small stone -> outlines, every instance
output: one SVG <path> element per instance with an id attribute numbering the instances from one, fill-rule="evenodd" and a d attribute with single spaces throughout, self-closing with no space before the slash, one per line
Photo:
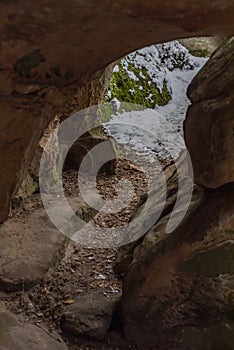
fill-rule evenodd
<path id="1" fill-rule="evenodd" d="M 86 336 L 100 340 L 104 338 L 111 324 L 113 312 L 114 312 L 117 302 L 117 298 L 111 300 L 101 294 L 97 292 L 92 292 L 80 297 L 78 301 L 72 305 L 68 306 L 62 317 L 61 322 L 61 326 L 64 332 L 67 333 L 78 336 Z"/>
<path id="2" fill-rule="evenodd" d="M 106 278 L 107 277 L 101 274 L 100 274 L 95 278 L 98 280 L 105 280 Z"/>

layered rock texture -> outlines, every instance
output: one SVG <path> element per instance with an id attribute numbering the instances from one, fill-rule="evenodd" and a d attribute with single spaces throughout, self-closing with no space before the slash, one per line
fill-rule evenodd
<path id="1" fill-rule="evenodd" d="M 28 170 L 26 175 L 21 184 L 13 200 L 13 205 L 17 205 L 20 201 L 25 199 L 35 192 L 39 191 L 39 174 L 40 162 L 42 155 L 45 150 L 45 147 L 48 140 L 53 134 L 53 138 L 54 142 L 50 148 L 47 152 L 49 151 L 50 160 L 50 164 L 48 164 L 48 168 L 51 164 L 55 164 L 59 150 L 58 140 L 56 131 L 58 127 L 60 119 L 57 115 L 50 123 L 46 129 L 41 139 L 31 162 Z M 47 181 L 48 185 L 53 181 L 57 181 L 54 177 L 52 178 L 48 175 Z M 47 171 L 46 167 L 43 171 Z"/>
<path id="2" fill-rule="evenodd" d="M 82 297 L 82 296 L 73 304 L 67 307 L 62 317 L 61 322 L 61 326 L 64 331 L 69 334 L 76 335 L 77 337 L 81 336 L 85 336 L 89 338 L 94 338 L 100 340 L 104 338 L 111 325 L 112 320 L 115 308 L 116 308 L 117 300 L 111 300 L 107 298 L 103 295 L 97 292 L 91 292 L 86 295 Z"/>
<path id="3" fill-rule="evenodd" d="M 204 190 L 195 189 L 192 202 L 182 223 L 169 234 L 166 229 L 168 217 L 175 201 L 174 184 L 168 196 L 168 203 L 158 222 L 151 227 L 141 243 L 131 254 L 124 279 L 121 311 L 124 333 L 127 339 L 134 343 L 157 346 L 165 350 L 233 349 L 233 318 L 234 310 L 233 277 L 234 190 L 233 183 L 234 166 L 233 155 L 233 39 L 229 39 L 214 54 L 190 86 L 188 94 L 192 102 L 184 126 L 186 143 L 190 152 L 194 169 L 195 181 Z M 97 93 L 95 101 L 104 96 L 93 85 L 100 79 L 102 87 L 108 74 L 103 69 L 109 64 L 129 53 L 147 45 L 168 41 L 176 38 L 206 35 L 234 35 L 234 1 L 227 0 L 213 1 L 177 1 L 129 0 L 96 2 L 92 0 L 50 1 L 13 0 L 0 2 L 0 115 L 0 223 L 7 220 L 11 201 L 25 176 L 44 132 L 56 116 L 66 116 L 92 104 L 92 97 Z M 36 218 L 32 214 L 33 224 L 25 230 L 27 222 L 12 228 L 10 220 L 1 226 L 2 245 L 0 286 L 5 291 L 19 290 L 22 283 L 28 288 L 37 283 L 54 264 L 64 249 L 65 240 L 56 234 L 43 217 Z M 0 346 L 4 349 L 25 348 L 24 343 L 30 344 L 32 336 L 40 341 L 35 348 L 40 349 L 41 344 L 47 344 L 44 349 L 60 348 L 31 326 L 20 328 L 15 324 L 11 327 L 3 320 L 4 326 L 0 330 Z M 141 236 L 142 223 L 136 227 L 130 226 L 129 235 L 137 238 Z M 38 240 L 48 243 L 47 232 L 51 232 L 46 259 L 44 246 L 38 255 Z M 30 244 L 24 250 L 27 240 L 31 240 L 32 248 L 29 256 L 35 255 L 32 263 L 28 256 Z M 158 207 L 153 201 L 148 215 L 153 215 Z M 42 231 L 34 233 L 33 225 L 37 220 Z M 172 171 L 168 178 L 173 185 L 175 175 Z M 155 190 L 154 195 L 159 202 L 162 195 Z M 25 233 L 31 230 L 33 235 L 28 237 Z M 31 267 L 35 262 L 36 274 Z M 15 243 L 9 246 L 9 238 Z M 45 231 L 40 221 L 46 225 Z M 19 343 L 24 335 L 26 339 Z M 66 348 L 62 343 L 61 349 Z"/>
<path id="4" fill-rule="evenodd" d="M 191 84 L 188 93 L 192 103 L 189 108 L 185 122 L 185 138 L 192 159 L 195 178 L 195 182 L 203 187 L 203 190 L 195 191 L 188 211 L 181 224 L 169 234 L 166 229 L 171 209 L 163 213 L 157 224 L 153 226 L 139 245 L 127 251 L 122 264 L 118 261 L 117 270 L 125 273 L 123 290 L 122 311 L 126 337 L 130 340 L 147 345 L 159 345 L 164 349 L 233 349 L 234 332 L 233 328 L 234 288 L 233 278 L 234 270 L 234 247 L 233 243 L 234 231 L 234 204 L 233 167 L 234 163 L 233 112 L 233 60 L 234 54 L 233 37 L 225 42 L 213 55 Z M 165 209 L 173 202 L 173 187 L 175 190 L 176 172 L 167 178 L 168 186 L 168 196 Z M 152 199 L 153 207 L 156 212 L 161 200 L 160 184 Z M 130 223 L 128 234 L 138 236 L 138 230 L 142 230 L 141 224 L 132 228 Z M 168 168 L 164 174 L 170 173 Z M 182 192 L 186 194 L 186 187 Z M 143 208 L 144 202 L 139 209 Z"/>
<path id="5" fill-rule="evenodd" d="M 26 290 L 34 286 L 42 281 L 48 272 L 53 270 L 64 255 L 68 240 L 63 234 L 58 231 L 50 221 L 46 213 L 43 209 L 32 211 L 29 216 L 12 220 L 10 219 L 0 226 L 0 235 L 1 239 L 0 252 L 0 291 L 11 292 Z"/>
<path id="6" fill-rule="evenodd" d="M 0 348 L 3 350 L 16 350 L 14 349 L 23 350 L 29 349 L 32 350 L 68 350 L 68 348 L 59 335 L 55 332 L 51 333 L 46 329 L 44 325 L 40 327 L 27 323 L 26 321 L 20 318 L 19 319 L 6 309 L 5 305 L 0 302 Z"/>
<path id="7" fill-rule="evenodd" d="M 39 190 L 39 175 L 40 161 L 48 140 L 53 133 L 53 144 L 46 150 L 49 154 L 50 161 L 47 168 L 44 169 L 48 174 L 46 187 L 49 188 L 54 182 L 58 181 L 58 176 L 54 173 L 52 177 L 49 174 L 49 167 L 57 162 L 59 151 L 59 142 L 57 133 L 59 125 L 71 115 L 78 111 L 83 110 L 91 106 L 99 105 L 103 100 L 108 86 L 114 63 L 111 63 L 108 67 L 97 72 L 93 76 L 88 82 L 78 89 L 76 97 L 67 105 L 63 114 L 57 115 L 55 117 L 49 124 L 43 134 L 29 167 L 28 171 L 19 188 L 13 200 L 13 205 L 25 199 L 35 192 Z M 69 151 L 64 165 L 64 169 L 79 169 L 82 160 L 93 147 L 99 143 L 111 139 L 106 134 L 101 125 L 95 129 L 90 128 L 89 119 L 83 127 L 88 131 L 77 140 L 72 146 Z M 116 154 L 114 142 L 110 142 L 109 151 L 114 160 L 107 163 L 101 170 L 111 174 L 115 171 L 116 163 Z M 80 115 L 80 123 L 85 123 L 85 118 Z M 97 121 L 94 123 L 101 124 L 101 119 L 97 117 Z M 93 160 L 90 154 L 90 166 L 92 166 Z"/>
<path id="8" fill-rule="evenodd" d="M 87 113 L 86 109 L 93 106 L 99 105 L 103 102 L 109 83 L 113 68 L 116 63 L 112 63 L 104 69 L 100 70 L 93 75 L 91 79 L 86 82 L 82 87 L 78 89 L 77 97 L 74 99 L 73 103 L 69 104 L 68 108 L 65 115 L 61 116 L 61 122 L 70 116 L 72 113 L 84 110 L 84 113 L 80 117 L 80 122 L 83 123 L 83 127 L 86 131 L 72 146 L 69 150 L 67 156 L 64 166 L 64 169 L 79 169 L 81 162 L 86 154 L 90 159 L 90 164 L 89 171 L 93 164 L 92 154 L 88 152 L 98 144 L 109 139 L 101 125 L 102 123 L 101 116 L 97 115 L 97 120 L 93 121 L 95 125 L 100 125 L 96 128 L 91 128 L 90 118 L 85 118 Z M 114 145 L 110 141 L 109 146 L 109 154 L 113 157 L 113 161 L 108 162 L 102 170 L 108 173 L 113 173 L 115 170 L 116 163 L 115 159 L 117 158 Z"/>
<path id="9" fill-rule="evenodd" d="M 181 44 L 185 46 L 192 54 L 196 56 L 203 57 L 210 56 L 218 47 L 225 39 L 220 37 L 201 37 L 197 38 L 194 38 L 180 39 Z"/>
<path id="10" fill-rule="evenodd" d="M 230 182 L 234 182 L 234 135 L 233 137 L 234 124 L 234 37 L 224 43 L 219 48 L 211 57 L 206 64 L 192 82 L 188 90 L 188 95 L 192 103 L 188 110 L 187 116 L 184 124 L 185 140 L 193 162 L 195 181 L 200 185 L 212 188 L 216 188 Z"/>
<path id="11" fill-rule="evenodd" d="M 141 47 L 157 42 L 163 42 L 177 38 L 203 35 L 212 35 L 216 33 L 231 35 L 233 31 L 233 18 L 234 6 L 233 1 L 206 2 L 200 1 L 193 3 L 189 1 L 176 2 L 170 1 L 162 3 L 158 1 L 137 1 L 103 2 L 98 6 L 91 0 L 84 2 L 80 0 L 67 3 L 52 1 L 48 4 L 45 0 L 34 2 L 27 0 L 1 2 L 0 8 L 1 18 L 1 51 L 0 58 L 1 64 L 0 79 L 1 139 L 0 143 L 1 155 L 0 165 L 1 169 L 0 188 L 0 222 L 6 220 L 9 212 L 10 200 L 17 190 L 26 173 L 28 167 L 44 131 L 50 122 L 58 113 L 63 114 L 67 106 L 77 95 L 77 90 L 96 72 L 122 56 Z"/>
<path id="12" fill-rule="evenodd" d="M 233 340 L 232 315 L 234 308 L 233 269 L 234 253 L 233 237 L 234 231 L 233 219 L 234 207 L 234 189 L 233 184 L 228 184 L 216 190 L 209 190 L 201 191 L 195 187 L 193 197 L 188 211 L 182 223 L 172 233 L 168 233 L 166 229 L 170 215 L 170 207 L 174 200 L 174 190 L 176 190 L 176 172 L 171 173 L 170 168 L 166 171 L 172 174 L 168 177 L 169 193 L 167 204 L 159 222 L 149 231 L 141 243 L 134 249 L 128 251 L 122 264 L 118 263 L 118 271 L 125 271 L 121 312 L 123 316 L 123 321 L 126 338 L 130 341 L 145 345 L 159 345 L 164 349 L 212 349 L 219 344 L 219 348 L 232 349 Z M 156 210 L 160 203 L 160 189 L 154 193 L 154 206 Z M 138 227 L 133 232 L 130 228 L 130 233 L 138 234 Z M 217 340 L 217 331 L 222 335 Z"/>

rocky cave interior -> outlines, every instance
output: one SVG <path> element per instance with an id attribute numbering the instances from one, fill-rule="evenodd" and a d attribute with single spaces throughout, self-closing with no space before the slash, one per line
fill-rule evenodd
<path id="1" fill-rule="evenodd" d="M 1 0 L 0 5 L 0 184 L 0 350 L 103 349 L 234 350 L 234 247 L 233 243 L 234 223 L 234 43 L 234 0 L 205 1 L 178 1 L 138 0 L 102 1 L 84 0 L 59 1 Z M 193 165 L 194 179 L 192 199 L 183 221 L 170 234 L 166 232 L 167 223 L 177 199 L 178 177 L 174 163 L 166 164 L 164 169 L 167 186 L 167 198 L 159 220 L 141 237 L 142 223 L 130 229 L 128 234 L 142 238 L 118 249 L 89 249 L 71 242 L 54 227 L 42 206 L 38 185 L 40 159 L 46 142 L 58 123 L 74 113 L 103 102 L 113 69 L 119 59 L 134 51 L 150 45 L 191 37 L 221 37 L 217 48 L 189 86 L 187 94 L 191 102 L 184 123 L 184 138 Z M 110 138 L 99 130 L 99 134 L 86 133 L 81 141 L 74 144 L 67 158 L 67 170 L 78 166 L 84 154 L 97 144 Z M 100 171 L 99 188 L 103 192 L 104 185 L 112 188 L 118 162 L 110 161 Z M 145 187 L 145 177 L 132 164 L 122 162 L 122 166 L 131 175 Z M 82 207 L 84 203 L 72 198 L 77 213 L 85 220 L 91 220 L 95 213 Z M 163 194 L 159 185 L 152 195 L 151 214 L 158 211 Z M 72 172 L 64 175 L 66 192 L 77 193 Z M 141 210 L 146 201 L 141 188 L 135 210 Z M 179 167 L 188 167 L 183 153 L 178 160 Z M 56 162 L 53 148 L 50 152 L 51 162 Z M 111 286 L 105 279 L 104 274 L 111 276 Z M 184 180 L 183 191 L 188 191 L 188 183 Z"/>

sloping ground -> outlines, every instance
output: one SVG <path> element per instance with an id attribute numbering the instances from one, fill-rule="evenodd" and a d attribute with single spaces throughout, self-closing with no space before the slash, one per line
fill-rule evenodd
<path id="1" fill-rule="evenodd" d="M 194 75 L 206 60 L 194 57 L 189 52 L 179 41 L 173 41 L 167 43 L 149 46 L 131 53 L 122 59 L 114 68 L 110 83 L 110 86 L 106 96 L 106 101 L 127 102 L 142 105 L 149 108 L 153 108 L 156 106 L 165 106 L 172 98 L 176 87 L 174 83 L 175 75 L 171 75 L 170 72 L 179 71 L 184 73 L 188 71 L 194 71 Z"/>
<path id="2" fill-rule="evenodd" d="M 55 270 L 51 269 L 49 274 L 41 273 L 39 277 L 30 271 L 30 276 L 26 268 L 21 271 L 29 280 L 26 287 L 23 283 L 15 287 L 16 292 L 10 293 L 0 292 L 0 299 L 12 313 L 37 326 L 38 331 L 46 329 L 49 335 L 54 336 L 52 331 L 56 330 L 64 339 L 70 350 L 89 350 L 100 349 L 104 350 L 129 349 L 129 344 L 122 339 L 118 329 L 119 325 L 115 324 L 112 330 L 107 332 L 107 337 L 100 341 L 79 336 L 74 336 L 62 332 L 60 326 L 61 317 L 68 307 L 87 295 L 95 291 L 113 301 L 120 298 L 122 291 L 121 281 L 114 276 L 112 267 L 116 254 L 116 249 L 92 249 L 84 247 L 74 242 L 70 242 L 66 250 L 66 254 Z M 39 195 L 34 195 L 24 202 L 21 207 L 16 208 L 8 225 L 15 226 L 20 230 L 22 225 L 28 235 L 29 241 L 22 237 L 21 243 L 23 247 L 35 243 L 30 241 L 30 237 L 34 236 L 39 240 L 38 249 L 33 252 L 24 250 L 24 256 L 20 260 L 26 260 L 28 254 L 31 258 L 30 263 L 25 265 L 31 268 L 34 261 L 38 261 L 42 255 L 39 251 L 44 249 L 47 255 L 47 261 L 52 254 L 49 250 L 48 239 L 52 240 L 56 233 L 48 231 L 48 219 L 42 207 L 42 203 Z M 147 180 L 144 174 L 140 169 L 126 161 L 121 160 L 116 175 L 109 176 L 101 175 L 98 180 L 98 188 L 102 196 L 112 198 L 116 197 L 115 186 L 117 180 L 128 176 L 134 184 L 135 194 L 132 204 L 122 212 L 114 215 L 99 216 L 97 222 L 101 225 L 110 227 L 128 221 L 135 207 L 147 190 Z M 76 172 L 69 171 L 64 173 L 64 186 L 66 195 L 71 201 L 79 197 L 79 191 Z M 132 349 L 146 350 L 141 347 L 132 345 Z M 25 288 L 31 284 L 32 285 L 38 284 L 29 290 Z M 43 217 L 41 221 L 36 220 L 37 217 Z M 89 218 L 94 215 L 91 211 Z M 146 160 L 145 167 L 149 165 Z M 40 235 L 42 230 L 45 235 Z M 8 269 L 12 268 L 12 264 Z"/>
<path id="3" fill-rule="evenodd" d="M 187 49 L 177 41 L 173 41 L 168 43 L 156 45 L 139 50 L 127 56 L 114 68 L 114 72 L 111 79 L 110 88 L 107 94 L 106 100 L 112 101 L 116 106 L 117 113 L 111 117 L 110 122 L 106 127 L 110 134 L 121 144 L 127 144 L 144 157 L 148 157 L 150 160 L 157 158 L 167 159 L 176 158 L 185 147 L 183 136 L 183 123 L 189 103 L 186 93 L 188 86 L 192 80 L 207 61 L 207 58 L 195 57 L 189 53 Z M 144 110 L 139 111 L 132 106 L 133 112 L 124 111 L 125 106 L 120 104 L 120 102 L 127 102 L 144 106 Z M 111 123 L 119 123 L 117 127 L 111 125 Z M 135 130 L 132 125 L 136 126 Z"/>

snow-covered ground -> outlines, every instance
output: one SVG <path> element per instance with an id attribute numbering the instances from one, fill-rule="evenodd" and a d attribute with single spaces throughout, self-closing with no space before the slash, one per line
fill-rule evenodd
<path id="1" fill-rule="evenodd" d="M 158 78 L 158 84 L 161 88 L 163 79 L 167 80 L 167 84 L 171 90 L 172 98 L 170 102 L 164 106 L 155 106 L 155 109 L 146 109 L 139 111 L 123 112 L 114 114 L 110 120 L 110 124 L 106 124 L 107 131 L 117 140 L 119 144 L 127 145 L 132 148 L 138 153 L 146 157 L 153 162 L 154 157 L 169 158 L 176 158 L 181 150 L 185 148 L 183 137 L 183 123 L 189 103 L 190 103 L 186 95 L 187 88 L 193 78 L 199 71 L 206 62 L 208 58 L 201 58 L 192 56 L 177 40 L 166 44 L 154 45 L 131 54 L 131 58 L 136 62 L 135 66 L 139 67 L 142 63 L 144 57 L 144 64 L 153 81 L 157 83 L 156 79 Z M 181 55 L 185 58 L 185 63 L 182 68 L 175 68 L 175 58 Z M 119 107 L 119 102 L 114 99 L 114 103 Z M 158 69 L 155 73 L 152 69 Z M 129 72 L 130 78 L 133 74 Z"/>

